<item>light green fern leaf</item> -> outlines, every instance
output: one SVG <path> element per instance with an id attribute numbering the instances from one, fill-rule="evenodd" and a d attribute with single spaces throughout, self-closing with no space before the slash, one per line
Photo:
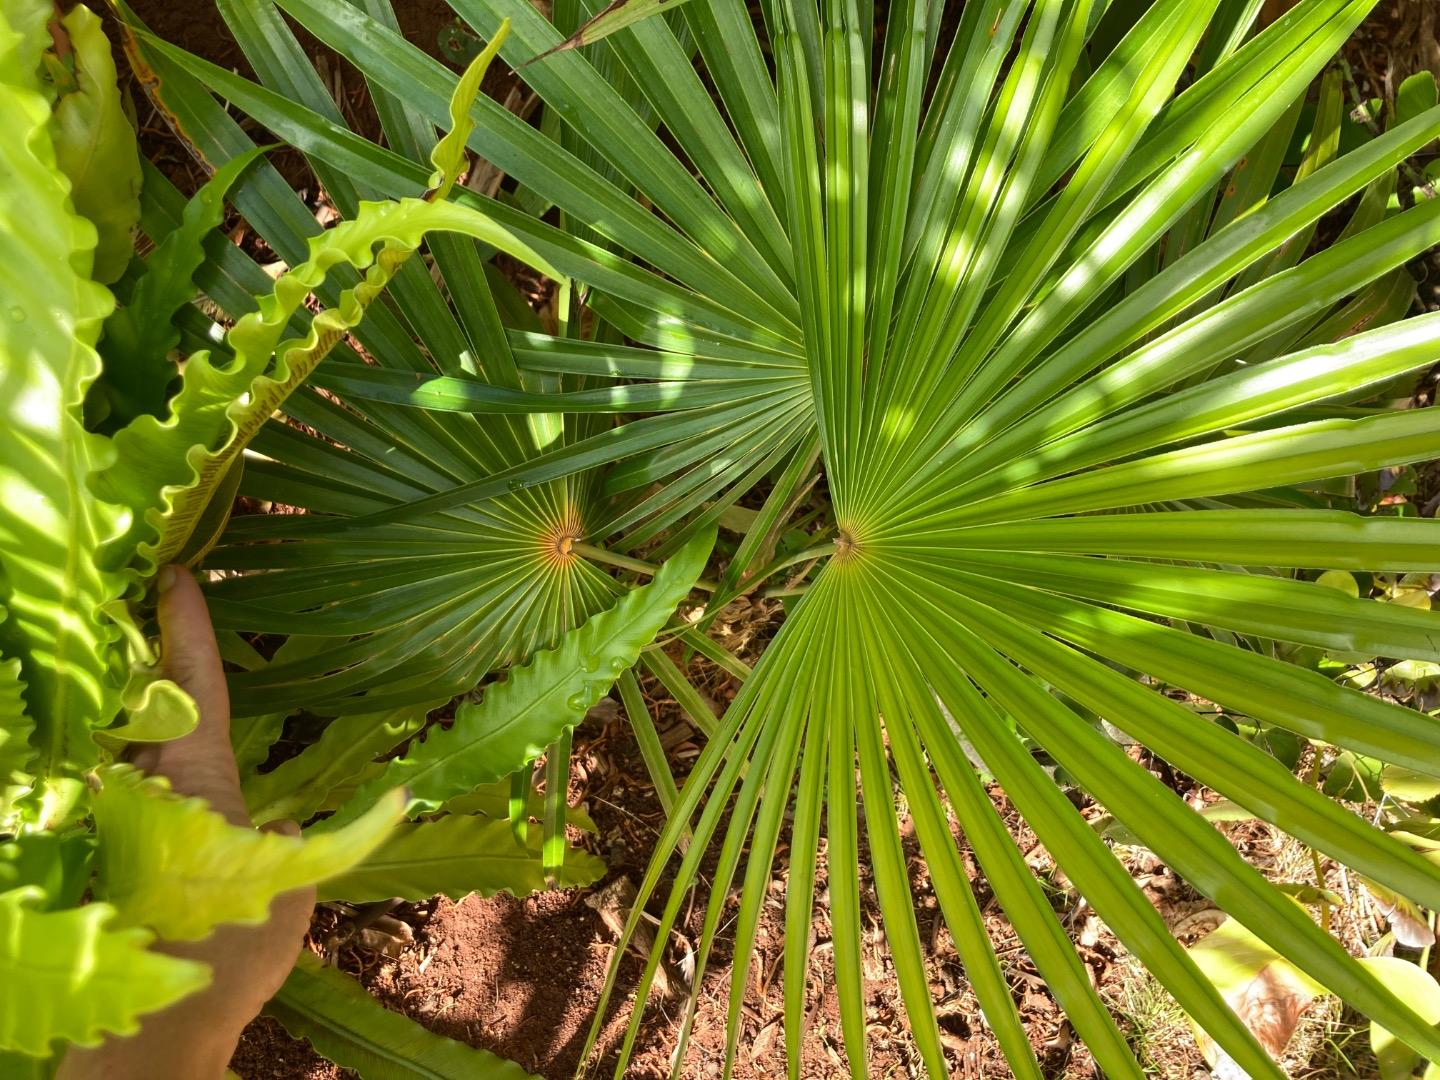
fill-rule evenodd
<path id="1" fill-rule="evenodd" d="M 479 92 L 483 77 L 508 36 L 511 24 L 508 18 L 502 20 L 494 36 L 484 49 L 473 58 L 452 92 L 449 111 L 450 129 L 438 142 L 430 156 L 434 171 L 429 180 L 431 191 L 426 195 L 429 201 L 445 200 L 467 162 L 466 144 L 475 126 L 471 108 Z"/>
<path id="2" fill-rule="evenodd" d="M 180 225 L 163 238 L 144 264 L 145 272 L 135 284 L 125 305 L 114 312 L 106 322 L 100 348 L 104 362 L 104 375 L 91 399 L 92 414 L 102 418 L 108 431 L 118 428 L 144 413 L 159 415 L 164 411 L 167 390 L 179 371 L 170 354 L 180 342 L 180 331 L 173 321 L 175 314 L 195 297 L 193 276 L 205 260 L 204 240 L 223 220 L 226 193 L 237 177 L 263 153 L 258 148 L 226 161 L 186 204 Z"/>
<path id="3" fill-rule="evenodd" d="M 33 765 L 36 753 L 30 741 L 34 726 L 25 709 L 23 677 L 19 658 L 0 659 L 0 832 L 17 832 L 16 802 L 31 790 L 34 782 Z M 4 609 L 0 607 L 0 626 L 6 617 Z"/>
<path id="4" fill-rule="evenodd" d="M 96 1046 L 104 1034 L 133 1035 L 142 1015 L 164 1007 L 206 986 L 211 979 L 206 965 L 148 950 L 154 935 L 141 928 L 111 929 L 116 910 L 103 902 L 61 911 L 36 910 L 44 895 L 39 888 L 28 886 L 0 893 L 0 1048 L 40 1057 L 50 1055 L 55 1039 L 81 1046 Z"/>
<path id="5" fill-rule="evenodd" d="M 412 199 L 395 202 L 361 203 L 357 216 L 310 240 L 308 260 L 286 272 L 254 311 L 239 319 L 226 338 L 235 357 L 227 363 L 215 363 L 208 352 L 197 353 L 187 360 L 182 388 L 171 403 L 168 417 L 140 416 L 116 435 L 117 461 L 94 482 L 98 495 L 132 509 L 133 516 L 126 534 L 105 553 L 108 567 L 128 565 L 145 577 L 187 549 L 191 535 L 242 452 L 261 427 L 345 335 L 354 328 L 430 230 L 455 227 L 454 204 Z M 338 304 L 315 315 L 304 338 L 281 339 L 288 323 L 307 298 L 339 264 L 365 271 L 361 283 L 341 294 Z M 463 138 L 457 146 L 448 136 L 435 148 L 432 198 L 449 189 L 465 162 Z M 469 108 L 495 49 L 480 56 L 455 91 L 452 112 L 468 120 Z M 504 248 L 519 244 L 510 233 L 474 211 L 468 211 L 460 230 Z M 545 273 L 549 266 L 536 254 L 533 265 Z"/>
<path id="6" fill-rule="evenodd" d="M 398 826 L 387 841 L 356 868 L 321 885 L 318 898 L 363 902 L 399 897 L 418 901 L 439 893 L 457 900 L 473 892 L 487 897 L 501 891 L 520 897 L 544 890 L 547 886 L 541 855 L 541 829 L 537 824 L 525 846 L 517 844 L 508 819 L 450 815 L 435 820 Z M 587 885 L 602 877 L 606 868 L 602 860 L 578 847 L 567 847 L 556 886 L 563 888 Z"/>
<path id="7" fill-rule="evenodd" d="M 332 791 L 361 772 L 378 756 L 394 748 L 423 727 L 427 713 L 445 702 L 433 701 L 379 712 L 344 715 L 332 720 L 315 743 L 270 771 L 243 777 L 242 787 L 250 814 L 258 825 L 276 819 L 304 821 L 321 808 Z"/>
<path id="8" fill-rule="evenodd" d="M 19 659 L 0 660 L 0 831 L 12 831 L 17 800 L 29 792 L 33 784 L 32 767 L 36 752 L 29 741 L 34 725 L 25 712 L 23 696 L 24 688 Z"/>
<path id="9" fill-rule="evenodd" d="M 95 491 L 104 498 L 131 508 L 134 514 L 127 534 L 107 551 L 107 566 L 122 566 L 135 555 L 135 570 L 146 575 L 181 552 L 218 486 L 251 438 L 355 324 L 430 230 L 462 224 L 471 235 L 515 246 L 519 242 L 478 213 L 450 205 L 407 200 L 391 203 L 363 203 L 359 215 L 310 240 L 310 258 L 278 279 L 273 293 L 260 301 L 259 309 L 241 318 L 226 339 L 236 355 L 228 364 L 215 364 L 207 351 L 192 355 L 187 362 L 183 384 L 166 419 L 143 415 L 115 435 L 116 462 L 96 478 Z M 305 337 L 281 340 L 287 322 L 334 267 L 347 264 L 366 271 L 363 282 L 341 295 L 338 305 L 316 315 Z"/>
<path id="10" fill-rule="evenodd" d="M 102 605 L 122 594 L 124 580 L 97 568 L 100 544 L 119 527 L 117 509 L 97 503 L 86 489 L 88 475 L 109 451 L 103 440 L 83 430 L 80 404 L 101 366 L 93 345 L 114 302 L 106 289 L 90 280 L 96 228 L 70 208 L 70 183 L 59 169 L 49 131 L 50 105 L 36 74 L 48 37 L 45 26 L 54 9 L 39 0 L 17 0 L 0 8 L 0 174 L 4 174 L 5 208 L 0 221 L 0 481 L 0 599 L 10 615 L 0 628 L 0 653 L 21 660 L 26 708 L 34 726 L 36 791 L 27 802 L 29 816 L 48 826 L 71 819 L 84 790 L 78 775 L 99 761 L 90 731 L 112 720 L 119 706 L 118 679 L 110 669 L 115 631 L 100 614 Z"/>
<path id="11" fill-rule="evenodd" d="M 198 725 L 199 715 L 194 700 L 173 681 L 163 677 L 156 653 L 142 631 L 129 605 L 123 599 L 106 603 L 102 610 L 126 643 L 127 670 L 120 701 L 125 711 L 125 722 L 118 726 L 106 728 L 100 738 L 101 745 L 117 750 L 120 742 L 156 742 L 177 738 L 192 731 Z"/>
<path id="12" fill-rule="evenodd" d="M 376 803 L 369 812 L 344 829 L 306 839 L 233 826 L 201 799 L 177 797 L 160 778 L 148 778 L 128 766 L 114 765 L 101 770 L 101 789 L 92 799 L 99 842 L 97 894 L 116 907 L 120 925 L 147 925 L 168 940 L 200 940 L 221 923 L 257 924 L 267 919 L 271 900 L 280 893 L 328 879 L 360 863 L 386 840 L 404 804 L 399 793 Z"/>

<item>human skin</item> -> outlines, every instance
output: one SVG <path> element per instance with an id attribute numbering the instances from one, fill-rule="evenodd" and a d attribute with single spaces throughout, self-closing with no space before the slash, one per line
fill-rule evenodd
<path id="1" fill-rule="evenodd" d="M 273 901 L 268 922 L 255 926 L 224 925 L 200 942 L 156 944 L 159 951 L 209 964 L 214 975 L 210 987 L 166 1009 L 143 1018 L 140 1031 L 132 1036 L 110 1038 L 94 1049 L 71 1049 L 57 1073 L 59 1080 L 217 1080 L 224 1075 L 243 1029 L 284 981 L 302 945 L 314 904 L 314 888 L 284 893 Z M 236 826 L 253 828 L 245 806 L 231 744 L 229 699 L 218 650 L 203 595 L 193 577 L 182 567 L 164 567 L 157 579 L 163 672 L 196 700 L 200 718 L 195 730 L 182 738 L 143 747 L 131 760 L 145 772 L 166 777 L 176 793 L 201 797 Z M 266 827 L 294 835 L 299 829 L 292 822 L 278 822 Z"/>

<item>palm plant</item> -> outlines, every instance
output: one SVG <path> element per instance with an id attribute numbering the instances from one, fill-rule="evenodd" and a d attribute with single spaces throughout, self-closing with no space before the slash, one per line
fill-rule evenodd
<path id="1" fill-rule="evenodd" d="M 866 1075 L 859 871 L 863 843 L 916 1045 L 931 1075 L 946 1075 L 895 807 L 902 792 L 941 910 L 987 1019 L 1018 1076 L 1041 1075 L 965 874 L 951 818 L 1048 985 L 1106 1076 L 1140 1076 L 1139 1068 L 975 774 L 980 759 L 1095 911 L 1241 1069 L 1254 1077 L 1282 1075 L 1038 760 L 1041 750 L 1142 842 L 1258 939 L 1435 1062 L 1440 1037 L 1108 734 L 1102 720 L 1261 819 L 1422 905 L 1440 904 L 1435 864 L 1330 800 L 1251 743 L 1153 690 L 1140 674 L 1307 739 L 1440 777 L 1432 721 L 1281 661 L 1270 643 L 1436 659 L 1432 614 L 1352 597 L 1313 582 L 1310 570 L 1432 571 L 1440 567 L 1434 522 L 1335 510 L 1329 479 L 1435 456 L 1440 417 L 1373 405 L 1382 389 L 1440 353 L 1440 315 L 1401 320 L 1410 299 L 1403 263 L 1440 241 L 1440 201 L 1387 210 L 1398 163 L 1440 133 L 1435 107 L 1340 155 L 1341 94 L 1325 80 L 1298 169 L 1283 170 L 1309 87 L 1375 0 L 1308 0 L 1253 34 L 1254 2 L 1046 0 L 892 4 L 879 39 L 871 3 L 767 0 L 757 25 L 740 0 L 701 0 L 580 49 L 559 48 L 595 8 L 566 0 L 546 19 L 524 0 L 450 0 L 482 39 L 513 27 L 500 52 L 546 105 L 538 131 L 490 100 L 476 102 L 468 146 L 514 184 L 491 194 L 458 188 L 424 215 L 433 266 L 408 263 L 362 322 L 284 409 L 256 438 L 238 490 L 311 512 L 233 521 L 206 565 L 239 573 L 214 587 L 216 619 L 230 630 L 292 635 L 293 653 L 235 678 L 237 713 L 271 734 L 291 706 L 344 717 L 445 697 L 560 635 L 613 593 L 606 562 L 645 572 L 706 528 L 765 477 L 774 484 L 715 589 L 717 603 L 779 568 L 770 543 L 820 459 L 834 516 L 823 565 L 715 730 L 674 803 L 625 936 L 678 858 L 659 924 L 664 940 L 713 841 L 720 845 L 697 963 L 702 977 L 732 885 L 740 878 L 726 1067 L 734 1063 L 748 963 L 782 828 L 790 824 L 784 998 L 791 1075 L 799 1073 L 813 898 L 823 833 L 843 1037 L 853 1075 Z M 258 83 L 138 33 L 133 59 L 176 127 L 212 165 L 253 147 L 211 91 L 305 153 L 342 215 L 364 214 L 360 198 L 413 198 L 428 186 L 421 153 L 451 100 L 455 76 L 399 36 L 387 0 L 218 0 Z M 235 184 L 233 202 L 284 261 L 298 263 L 318 225 L 263 163 Z M 354 64 L 371 87 L 387 146 L 348 131 L 280 12 Z M 483 261 L 498 248 L 559 281 L 556 333 L 542 334 Z M 197 280 L 219 307 L 238 315 L 266 282 L 238 249 L 214 244 Z M 152 169 L 143 197 L 146 231 L 173 229 L 179 204 Z M 1308 255 L 1318 221 L 1359 194 L 1336 243 Z M 644 1010 L 636 1007 L 615 1071 L 623 1074 Z"/>

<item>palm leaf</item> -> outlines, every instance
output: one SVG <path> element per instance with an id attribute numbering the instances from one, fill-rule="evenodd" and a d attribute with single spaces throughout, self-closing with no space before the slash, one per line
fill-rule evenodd
<path id="1" fill-rule="evenodd" d="M 404 757 L 392 761 L 378 778 L 364 784 L 340 813 L 324 821 L 320 828 L 328 830 L 367 811 L 388 794 L 403 786 L 408 795 L 407 809 L 411 814 L 437 809 L 450 799 L 514 773 L 574 727 L 622 673 L 634 664 L 642 648 L 654 638 L 697 579 L 713 545 L 714 535 L 697 537 L 659 572 L 651 583 L 629 592 L 616 605 L 597 614 L 567 634 L 555 648 L 538 652 L 528 664 L 514 668 L 507 679 L 488 688 L 480 703 L 461 705 L 451 728 L 434 731 Z"/>

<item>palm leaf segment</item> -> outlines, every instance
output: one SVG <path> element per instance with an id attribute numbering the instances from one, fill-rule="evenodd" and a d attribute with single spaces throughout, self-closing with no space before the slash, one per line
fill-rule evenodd
<path id="1" fill-rule="evenodd" d="M 360 334 L 382 369 L 335 366 L 328 384 L 355 412 L 312 394 L 291 411 L 329 440 L 271 432 L 252 489 L 331 516 L 236 528 L 217 566 L 274 566 L 275 553 L 242 542 L 295 536 L 281 568 L 233 586 L 235 626 L 329 610 L 339 633 L 370 631 L 402 652 L 477 640 L 481 594 L 444 608 L 441 575 L 490 583 L 494 557 L 516 557 L 491 634 L 526 626 L 516 602 L 583 605 L 588 571 L 576 569 L 571 600 L 544 591 L 540 534 L 574 506 L 583 535 L 637 543 L 680 521 L 679 537 L 818 434 L 836 518 L 835 554 L 767 652 L 678 796 L 634 919 L 691 828 L 661 933 L 677 918 L 708 840 L 722 840 L 700 961 L 703 967 L 748 843 L 729 1012 L 732 1059 L 760 903 L 787 810 L 793 808 L 786 973 L 806 970 L 818 836 L 825 834 L 837 988 L 851 1069 L 865 1075 L 858 879 L 862 834 L 917 1044 L 933 1076 L 946 1074 L 894 811 L 893 762 L 947 923 L 987 1017 L 1019 1076 L 1039 1075 L 950 834 L 947 807 L 1042 974 L 1106 1075 L 1139 1076 L 1139 1070 L 959 746 L 962 733 L 1075 884 L 1121 939 L 1251 1076 L 1279 1075 L 1106 848 L 1029 754 L 1037 744 L 1149 847 L 1256 935 L 1434 1061 L 1440 1038 L 1234 852 L 1222 836 L 1090 723 L 1097 715 L 1256 815 L 1426 906 L 1440 903 L 1434 866 L 1323 798 L 1257 749 L 1096 659 L 1098 655 L 1300 735 L 1440 776 L 1440 755 L 1422 717 L 1354 693 L 1247 646 L 1267 640 L 1435 658 L 1434 618 L 1344 597 L 1276 569 L 1435 570 L 1433 524 L 1328 511 L 1314 481 L 1433 456 L 1440 422 L 1427 412 L 1374 412 L 1346 406 L 1435 358 L 1437 317 L 1392 322 L 1407 306 L 1402 263 L 1440 240 L 1440 202 L 1385 215 L 1395 164 L 1440 131 L 1435 109 L 1337 157 L 1338 96 L 1329 82 L 1295 183 L 1270 196 L 1307 88 L 1373 2 L 1312 0 L 1250 37 L 1230 6 L 1158 0 L 1132 28 L 1116 28 L 1090 0 L 966 3 L 948 40 L 932 4 L 894 4 L 877 53 L 868 4 L 778 0 L 763 7 L 774 72 L 739 0 L 714 0 L 632 26 L 588 53 L 561 52 L 521 71 L 546 103 L 557 144 L 483 100 L 470 146 L 523 185 L 518 196 L 454 198 L 505 227 L 580 288 L 605 329 L 588 342 L 507 328 L 467 370 L 454 341 L 416 347 L 397 316 Z M 325 179 L 400 197 L 424 182 L 415 162 L 354 137 L 297 71 L 251 56 L 266 89 L 153 45 L 172 111 L 221 158 L 240 150 L 194 75 L 309 154 Z M 437 123 L 453 77 L 400 39 L 383 0 L 342 5 L 276 0 L 287 14 L 358 65 L 393 120 Z M 526 443 L 535 425 L 472 423 L 469 414 L 541 408 L 497 393 L 510 363 L 550 411 L 655 412 L 616 429 L 567 420 L 563 437 Z M 520 0 L 452 0 L 482 36 L 510 18 L 512 65 L 556 46 L 565 36 Z M 236 200 L 283 255 L 296 214 L 275 176 L 252 177 Z M 436 250 L 456 311 L 432 323 L 429 277 L 396 294 L 419 338 L 465 330 L 465 294 Z M 250 47 L 290 48 L 267 3 L 226 0 Z M 1302 260 L 1319 217 L 1363 190 L 1340 242 Z M 805 979 L 786 978 L 786 1036 L 798 1071 Z M 376 685 L 378 669 L 355 651 L 362 679 L 331 685 L 338 694 Z M 525 214 L 554 204 L 588 240 Z M 248 269 L 230 252 L 212 268 L 217 287 Z M 717 94 L 709 95 L 688 61 L 697 49 Z M 1187 635 L 1153 616 L 1230 633 Z"/>

